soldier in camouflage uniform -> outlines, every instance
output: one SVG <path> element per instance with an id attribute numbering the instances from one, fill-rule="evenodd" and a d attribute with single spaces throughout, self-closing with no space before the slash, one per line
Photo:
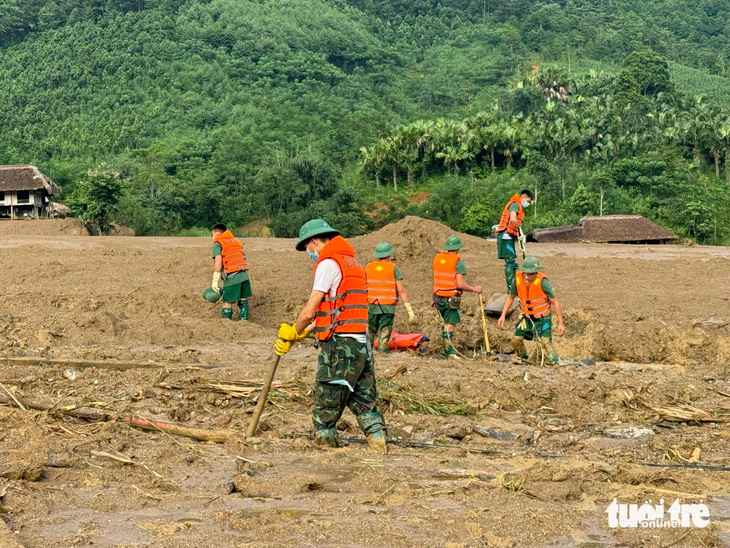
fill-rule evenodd
<path id="1" fill-rule="evenodd" d="M 346 406 L 355 415 L 371 449 L 380 452 L 387 452 L 384 418 L 375 405 L 377 398 L 373 355 L 368 336 L 368 304 L 364 269 L 355 261 L 353 248 L 325 221 L 318 219 L 306 222 L 301 229 L 296 249 L 307 253 L 316 263 L 313 289 L 308 302 L 293 325 L 281 324 L 275 350 L 282 357 L 291 347 L 292 343 L 304 337 L 312 330 L 321 347 L 315 382 L 313 416 L 315 443 L 335 447 L 341 445 L 336 426 Z"/>

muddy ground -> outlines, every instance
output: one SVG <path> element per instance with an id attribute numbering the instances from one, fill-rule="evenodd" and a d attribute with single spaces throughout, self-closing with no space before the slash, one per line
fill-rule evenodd
<path id="1" fill-rule="evenodd" d="M 254 290 L 250 323 L 219 320 L 219 309 L 200 298 L 211 277 L 210 240 L 199 238 L 166 238 L 7 236 L 0 239 L 0 382 L 22 402 L 43 403 L 50 411 L 21 410 L 13 401 L 0 406 L 0 513 L 10 532 L 26 547 L 89 546 L 516 546 L 730 546 L 730 472 L 720 469 L 730 465 L 730 374 L 726 369 L 730 349 L 729 252 L 722 248 L 528 244 L 529 251 L 541 258 L 565 311 L 568 334 L 555 342 L 567 366 L 519 365 L 485 356 L 479 347 L 482 336 L 475 296 L 467 294 L 457 340 L 463 361 L 437 360 L 439 327 L 429 307 L 431 257 L 449 231 L 438 223 L 409 218 L 373 234 L 352 240 L 363 263 L 382 239 L 394 244 L 421 330 L 433 339 L 429 352 L 378 357 L 376 367 L 390 437 L 401 443 L 385 456 L 368 454 L 353 417 L 346 411 L 341 426 L 350 446 L 335 450 L 318 449 L 309 442 L 311 391 L 317 352 L 307 340 L 282 359 L 258 438 L 243 438 L 260 380 L 271 361 L 276 325 L 293 319 L 310 291 L 312 263 L 286 239 L 244 239 Z M 612 500 L 635 504 L 664 499 L 668 507 L 678 496 L 685 503 L 705 501 L 712 512 L 709 528 L 609 529 L 605 511 Z M 225 443 L 218 444 L 134 429 L 120 421 L 88 422 L 65 414 L 76 405 L 233 433 Z M 464 236 L 469 282 L 483 284 L 487 298 L 501 294 L 504 282 L 494 243 Z M 490 338 L 497 351 L 509 351 L 509 333 L 490 319 Z M 395 329 L 412 331 L 399 310 Z M 597 365 L 572 364 L 583 358 L 596 359 Z M 81 360 L 101 362 L 101 367 L 86 367 Z M 121 362 L 139 367 L 116 370 Z"/>

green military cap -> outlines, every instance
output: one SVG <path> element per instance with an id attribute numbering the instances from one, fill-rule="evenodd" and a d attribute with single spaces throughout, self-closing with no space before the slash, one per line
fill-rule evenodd
<path id="1" fill-rule="evenodd" d="M 526 257 L 519 268 L 522 272 L 530 274 L 540 272 L 543 268 L 543 266 L 536 257 Z"/>
<path id="2" fill-rule="evenodd" d="M 214 303 L 218 301 L 222 296 L 222 294 L 213 290 L 212 287 L 207 287 L 202 294 L 203 298 L 209 302 Z"/>
<path id="3" fill-rule="evenodd" d="M 306 242 L 313 237 L 328 234 L 335 236 L 340 234 L 340 232 L 331 227 L 327 222 L 321 219 L 315 219 L 307 222 L 302 226 L 299 232 L 299 239 L 296 245 L 296 249 L 299 251 L 304 251 Z"/>
<path id="4" fill-rule="evenodd" d="M 373 254 L 373 257 L 378 258 L 385 258 L 391 255 L 395 252 L 394 248 L 387 242 L 382 242 L 377 245 Z"/>
<path id="5" fill-rule="evenodd" d="M 448 251 L 451 250 L 457 250 L 463 247 L 463 244 L 459 237 L 454 235 L 450 235 L 446 240 L 443 249 Z"/>

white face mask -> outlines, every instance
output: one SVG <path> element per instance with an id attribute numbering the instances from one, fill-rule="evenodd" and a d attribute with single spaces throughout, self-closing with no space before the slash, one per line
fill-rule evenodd
<path id="1" fill-rule="evenodd" d="M 522 203 L 522 207 L 525 208 L 529 207 L 530 203 L 529 201 L 523 201 Z"/>

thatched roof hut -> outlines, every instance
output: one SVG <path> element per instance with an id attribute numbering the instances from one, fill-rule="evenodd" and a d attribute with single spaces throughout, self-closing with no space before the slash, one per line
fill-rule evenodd
<path id="1" fill-rule="evenodd" d="M 45 190 L 49 196 L 56 196 L 60 195 L 60 188 L 36 167 L 31 165 L 5 165 L 0 167 L 0 191 L 20 191 Z"/>
<path id="2" fill-rule="evenodd" d="M 676 240 L 677 236 L 642 216 L 638 215 L 612 215 L 608 216 L 591 216 L 583 217 L 577 225 L 532 230 L 528 236 L 529 241 L 544 243 L 577 243 L 584 242 L 607 243 L 626 243 L 663 244 L 670 243 Z"/>

